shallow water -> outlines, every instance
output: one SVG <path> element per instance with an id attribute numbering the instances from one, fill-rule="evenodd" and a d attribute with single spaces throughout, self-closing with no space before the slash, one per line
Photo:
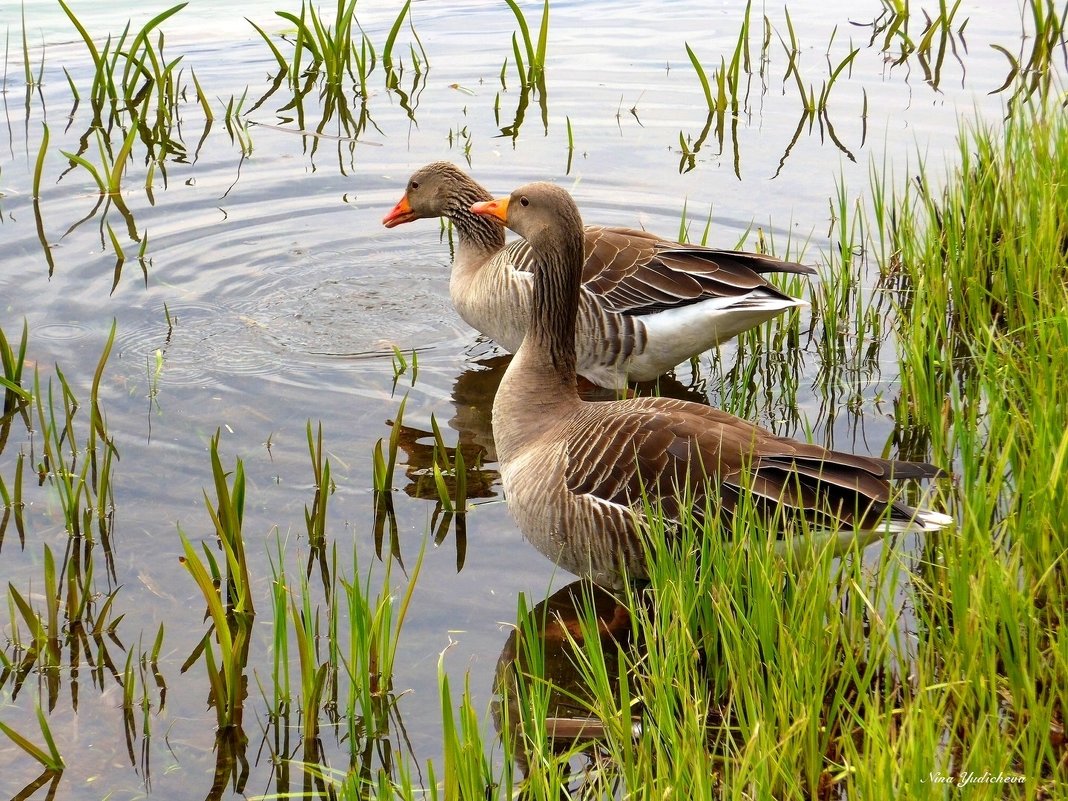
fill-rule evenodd
<path id="1" fill-rule="evenodd" d="M 12 3 L 0 7 L 0 28 L 9 38 L 0 147 L 0 325 L 11 341 L 29 324 L 29 357 L 46 388 L 60 366 L 77 398 L 85 400 L 112 319 L 118 331 L 99 397 L 121 459 L 114 467 L 113 572 L 97 564 L 96 587 L 105 594 L 119 587 L 113 616 L 125 615 L 107 647 L 120 672 L 128 649 L 148 650 L 161 621 L 166 631 L 160 664 L 169 692 L 140 755 L 131 757 L 122 731 L 121 688 L 108 671 L 66 670 L 48 716 L 67 767 L 59 794 L 65 798 L 200 798 L 211 788 L 215 722 L 202 669 L 178 670 L 203 634 L 200 593 L 179 562 L 179 527 L 195 542 L 213 535 L 202 492 L 212 487 L 208 441 L 221 428 L 223 464 L 242 458 L 248 483 L 244 529 L 262 621 L 276 539 L 296 566 L 308 558 L 303 511 L 314 493 L 304 426 L 321 421 L 336 488 L 329 502 L 329 533 L 344 566 L 353 541 L 365 566 L 373 559 L 372 447 L 389 432 L 405 391 L 407 432 L 394 494 L 400 551 L 410 567 L 431 525 L 435 504 L 404 475 L 427 462 L 431 413 L 447 424 L 445 437 L 491 457 L 488 407 L 506 360 L 458 318 L 447 299 L 449 247 L 432 220 L 388 231 L 379 224 L 416 167 L 441 157 L 465 165 L 496 194 L 532 179 L 552 179 L 572 189 L 587 220 L 637 226 L 675 236 L 684 206 L 697 239 L 711 213 L 711 241 L 727 247 L 760 229 L 779 254 L 819 265 L 831 247 L 828 198 L 844 183 L 851 197 L 865 193 L 872 164 L 902 182 L 923 157 L 930 168 L 954 160 L 959 116 L 1000 120 L 1007 63 L 989 44 L 1020 49 L 1018 13 L 1013 4 L 961 3 L 968 33 L 944 59 L 936 88 L 915 58 L 896 66 L 868 40 L 882 5 L 830 2 L 794 17 L 803 81 L 818 87 L 853 44 L 860 52 L 832 90 L 826 117 L 806 122 L 776 34 L 761 78 L 759 35 L 752 36 L 753 71 L 734 135 L 728 114 L 723 146 L 710 134 L 687 171 L 679 141 L 698 138 L 708 117 L 702 90 L 683 46 L 687 41 L 710 71 L 734 49 L 745 3 L 658 3 L 553 2 L 547 76 L 547 131 L 532 100 L 517 136 L 502 136 L 521 100 L 513 67 L 499 84 L 515 21 L 504 2 L 416 3 L 411 16 L 430 63 L 423 77 L 412 77 L 406 28 L 398 47 L 407 66 L 401 85 L 419 96 L 412 119 L 376 69 L 368 106 L 374 121 L 353 147 L 332 122 L 318 139 L 298 135 L 285 85 L 250 112 L 278 67 L 245 16 L 275 34 L 284 28 L 264 3 L 210 4 L 196 0 L 165 23 L 166 53 L 197 73 L 217 116 L 207 127 L 187 74 L 188 98 L 179 105 L 185 156 L 171 157 L 147 194 L 142 152 L 122 183 L 137 237 L 148 234 L 144 274 L 127 221 L 112 207 L 106 217 L 127 257 L 115 282 L 116 253 L 98 212 L 86 220 L 99 196 L 85 169 L 68 170 L 65 156 L 89 129 L 90 62 L 70 22 L 53 3 L 27 2 L 24 15 L 34 74 L 44 60 L 43 84 L 27 95 L 22 74 L 20 17 Z M 403 635 L 395 688 L 410 691 L 398 705 L 416 758 L 437 758 L 440 749 L 436 670 L 440 652 L 457 676 L 468 670 L 476 703 L 488 710 L 493 668 L 522 591 L 537 599 L 569 580 L 525 544 L 510 521 L 488 460 L 469 515 L 461 571 L 455 534 L 428 550 Z M 801 315 L 802 351 L 788 360 L 798 375 L 797 413 L 758 404 L 760 421 L 792 435 L 808 427 L 817 441 L 879 454 L 893 433 L 894 352 L 885 346 L 859 370 L 829 367 Z M 17 420 L 0 455 L 0 474 L 10 486 L 18 453 L 26 454 L 25 545 L 9 524 L 2 542 L 0 577 L 41 607 L 43 542 L 61 559 L 70 542 L 52 484 L 34 482 L 42 437 Z M 737 359 L 732 345 L 704 357 L 695 375 L 685 364 L 665 391 L 722 402 L 721 376 Z M 164 7 L 109 3 L 74 8 L 98 43 L 132 19 L 135 29 Z M 259 747 L 263 710 L 250 702 L 247 794 L 271 791 L 272 769 Z M 0 720 L 31 734 L 37 686 L 32 673 L 16 696 L 5 684 Z M 40 771 L 21 751 L 0 748 L 0 796 L 15 794 Z M 251 153 L 244 157 L 222 119 L 225 104 L 246 89 Z M 40 216 L 54 267 L 51 273 L 36 223 L 31 178 L 44 124 L 51 134 L 40 195 Z M 359 4 L 357 18 L 380 48 L 397 9 L 382 2 Z M 249 672 L 269 683 L 269 622 L 257 623 Z M 418 354 L 418 378 L 394 381 L 393 348 Z M 320 121 L 315 89 L 304 98 L 308 130 Z M 775 32 L 787 36 L 779 8 L 766 10 Z M 63 66 L 84 95 L 75 110 Z M 568 171 L 568 121 L 576 143 Z"/>

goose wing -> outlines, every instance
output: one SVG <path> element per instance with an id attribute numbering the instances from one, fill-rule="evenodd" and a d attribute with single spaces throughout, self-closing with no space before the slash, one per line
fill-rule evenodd
<path id="1" fill-rule="evenodd" d="M 716 495 L 728 512 L 743 492 L 749 492 L 759 504 L 782 507 L 783 511 L 818 523 L 836 519 L 844 525 L 876 526 L 888 509 L 892 519 L 909 521 L 916 511 L 894 499 L 891 478 L 930 477 L 941 473 L 935 466 L 842 453 L 779 436 L 718 410 L 671 399 L 653 398 L 616 403 L 588 404 L 576 418 L 567 435 L 565 481 L 570 492 L 641 510 L 644 501 L 658 505 L 669 518 L 677 517 L 686 503 L 699 512 Z"/>
<path id="2" fill-rule="evenodd" d="M 713 298 L 739 297 L 758 289 L 785 299 L 790 297 L 770 284 L 761 274 L 769 272 L 813 273 L 812 268 L 758 254 L 708 248 L 669 241 L 643 231 L 619 227 L 585 226 L 585 258 L 583 278 L 585 288 L 601 297 L 606 309 L 627 314 L 643 314 Z"/>
<path id="3" fill-rule="evenodd" d="M 755 253 L 715 249 L 669 241 L 644 231 L 629 228 L 588 225 L 585 229 L 585 258 L 583 269 L 583 287 L 596 295 L 606 310 L 626 314 L 648 314 L 713 298 L 741 297 L 759 288 L 771 295 L 785 299 L 791 298 L 770 284 L 761 274 L 772 272 L 784 272 L 807 275 L 815 272 L 810 267 Z M 524 239 L 509 244 L 507 251 L 516 270 L 531 272 L 535 261 L 533 251 Z"/>

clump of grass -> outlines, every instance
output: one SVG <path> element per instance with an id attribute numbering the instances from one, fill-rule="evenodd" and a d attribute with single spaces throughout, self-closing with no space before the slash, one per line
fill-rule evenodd
<path id="1" fill-rule="evenodd" d="M 749 89 L 753 71 L 750 43 L 752 12 L 752 2 L 747 1 L 729 65 L 724 57 L 720 59 L 720 67 L 713 69 L 710 80 L 703 64 L 688 43 L 684 43 L 687 55 L 701 84 L 708 112 L 703 129 L 694 136 L 687 136 L 685 131 L 679 131 L 679 172 L 688 172 L 696 167 L 696 159 L 713 129 L 719 146 L 719 153 L 723 152 L 727 113 L 731 116 L 731 140 L 734 152 L 735 175 L 741 176 L 741 153 L 738 144 L 738 125 L 744 112 L 748 112 Z M 764 17 L 765 36 L 760 51 L 760 77 L 764 77 L 771 32 L 771 22 Z"/>
<path id="2" fill-rule="evenodd" d="M 336 594 L 335 613 L 344 611 L 349 624 L 347 645 L 340 643 L 336 652 L 337 668 L 344 671 L 348 684 L 344 707 L 351 751 L 354 757 L 364 751 L 364 762 L 370 757 L 370 746 L 388 736 L 391 715 L 396 701 L 393 685 L 393 678 L 399 641 L 421 570 L 426 543 L 425 539 L 410 573 L 403 592 L 399 597 L 393 587 L 393 559 L 387 555 L 384 559 L 385 566 L 380 576 L 374 578 L 374 570 L 360 568 L 357 552 L 353 548 L 350 578 L 340 577 L 341 591 Z"/>
<path id="3" fill-rule="evenodd" d="M 1057 455 L 1061 448 L 1063 410 L 1045 393 L 1063 377 L 1061 354 L 1068 352 L 1064 313 L 1066 292 L 1061 269 L 1068 251 L 1068 217 L 1065 213 L 1068 128 L 1055 110 L 1029 104 L 1014 111 L 1002 137 L 983 127 L 961 135 L 960 165 L 949 188 L 938 192 L 925 177 L 895 202 L 899 210 L 891 231 L 892 247 L 900 253 L 895 268 L 903 275 L 899 303 L 908 325 L 902 345 L 911 365 L 928 358 L 934 367 L 912 377 L 905 384 L 911 403 L 921 410 L 949 403 L 955 410 L 997 427 L 1010 456 L 1015 494 L 1029 492 L 1046 495 L 1035 486 L 1027 489 L 1032 475 L 1052 490 L 1063 477 Z M 1035 554 L 1034 570 L 1057 560 L 1057 537 Z M 1034 461 L 1048 459 L 1052 472 L 1034 469 Z M 1044 503 L 1027 513 L 1053 514 Z M 968 431 L 952 431 L 954 440 L 967 435 Z"/>
<path id="4" fill-rule="evenodd" d="M 502 135 L 517 139 L 533 92 L 537 96 L 544 130 L 548 131 L 548 119 L 545 63 L 546 59 L 549 21 L 549 0 L 544 1 L 537 42 L 532 39 L 525 15 L 516 0 L 506 0 L 516 19 L 522 39 L 522 50 L 518 36 L 513 33 L 512 46 L 516 69 L 520 80 L 520 91 L 515 114 L 511 123 L 500 128 Z M 508 65 L 507 58 L 501 68 L 500 78 L 503 89 Z M 495 101 L 495 118 L 500 125 L 500 94 Z"/>
<path id="5" fill-rule="evenodd" d="M 240 729 L 243 715 L 246 681 L 244 671 L 248 661 L 250 640 L 255 613 L 242 529 L 245 488 L 243 464 L 237 460 L 231 485 L 222 466 L 218 451 L 220 432 L 215 432 L 210 447 L 216 502 L 212 502 L 205 490 L 205 503 L 224 555 L 225 576 L 207 543 L 203 544 L 204 560 L 199 556 L 184 533 L 178 530 L 184 554 L 180 559 L 204 595 L 212 626 L 182 667 L 184 673 L 203 653 L 217 718 L 220 729 Z M 219 648 L 218 657 L 212 642 L 213 632 Z"/>
<path id="6" fill-rule="evenodd" d="M 749 0 L 745 9 L 730 64 L 722 56 L 719 69 L 714 71 L 712 80 L 716 83 L 714 93 L 704 68 L 688 43 L 684 44 L 687 54 L 697 74 L 703 90 L 709 114 L 715 114 L 720 120 L 729 107 L 733 114 L 737 115 L 740 102 L 742 72 L 749 73 L 751 68 L 749 44 L 751 20 L 751 0 Z"/>
<path id="7" fill-rule="evenodd" d="M 779 34 L 780 41 L 789 60 L 783 81 L 793 76 L 805 114 L 809 117 L 825 115 L 831 91 L 839 76 L 848 68 L 859 51 L 859 48 L 854 48 L 836 65 L 827 64 L 830 70 L 828 79 L 824 81 L 818 93 L 812 85 L 806 88 L 800 76 L 799 65 L 800 48 L 788 9 L 785 14 L 789 43 Z M 834 38 L 832 34 L 831 44 Z"/>
<path id="8" fill-rule="evenodd" d="M 146 119 L 147 102 L 151 97 L 157 100 L 156 113 L 168 117 L 174 112 L 177 95 L 175 79 L 175 69 L 182 57 L 167 62 L 162 53 L 162 35 L 153 42 L 153 34 L 167 19 L 181 11 L 188 4 L 183 2 L 169 8 L 150 19 L 131 39 L 129 22 L 115 43 L 109 35 L 103 48 L 99 48 L 85 27 L 66 3 L 59 0 L 59 4 L 85 44 L 93 63 L 94 68 L 90 99 L 97 122 L 108 104 L 117 104 L 121 101 L 129 112 L 142 111 L 141 118 Z"/>
<path id="9" fill-rule="evenodd" d="M 135 706 L 141 706 L 141 740 L 146 743 L 152 737 L 152 701 L 149 688 L 149 673 L 159 692 L 159 703 L 158 712 L 162 712 L 165 707 L 166 691 L 166 683 L 158 665 L 158 660 L 164 634 L 164 627 L 161 622 L 151 652 L 147 653 L 141 649 L 140 637 L 137 649 L 131 648 L 128 652 L 121 679 L 122 691 L 122 715 L 128 753 L 132 764 L 135 760 L 135 747 L 138 739 Z M 140 700 L 136 699 L 138 687 L 141 693 Z"/>
<path id="10" fill-rule="evenodd" d="M 321 421 L 314 436 L 310 420 L 306 428 L 309 452 L 311 459 L 315 492 L 311 506 L 305 506 L 305 521 L 309 544 L 314 551 L 325 552 L 327 523 L 327 501 L 334 490 L 329 459 L 324 459 L 323 452 L 322 426 Z"/>
<path id="11" fill-rule="evenodd" d="M 736 136 L 738 119 L 740 54 L 748 45 L 749 8 L 747 4 L 746 14 L 737 42 L 730 69 L 722 57 L 719 69 L 713 72 L 712 80 L 716 87 L 714 92 L 704 68 L 692 48 L 686 43 L 685 48 L 690 61 L 696 72 L 704 94 L 708 112 L 704 127 L 696 137 L 687 138 L 683 131 L 679 133 L 680 151 L 680 173 L 695 169 L 697 156 L 715 125 L 715 133 L 721 152 L 724 140 L 726 113 L 729 107 L 732 112 L 732 128 L 734 132 L 735 172 L 740 175 L 739 155 Z"/>
<path id="12" fill-rule="evenodd" d="M 942 69 L 947 53 L 951 53 L 963 70 L 964 66 L 958 48 L 958 43 L 965 49 L 964 33 L 968 23 L 968 19 L 955 26 L 955 18 L 961 3 L 957 0 L 951 6 L 943 0 L 939 4 L 938 13 L 933 16 L 924 11 L 924 28 L 917 38 L 908 31 L 912 16 L 908 0 L 884 0 L 882 13 L 871 23 L 872 31 L 869 46 L 875 45 L 877 39 L 881 39 L 880 50 L 887 55 L 897 46 L 898 54 L 892 61 L 892 66 L 899 66 L 915 55 L 924 73 L 924 80 L 936 91 L 941 81 Z"/>
<path id="13" fill-rule="evenodd" d="M 711 205 L 710 207 L 700 239 L 691 239 L 690 226 L 691 222 L 688 210 L 688 200 L 684 200 L 683 207 L 680 217 L 679 232 L 678 230 L 677 241 L 686 243 L 693 242 L 703 246 L 707 246 L 711 230 L 712 214 L 713 211 Z"/>
<path id="14" fill-rule="evenodd" d="M 357 80 L 357 74 L 353 72 L 353 51 L 351 47 L 353 26 L 356 22 L 355 13 L 356 0 L 337 0 L 333 25 L 326 23 L 315 5 L 302 2 L 299 17 L 289 12 L 279 11 L 275 13 L 296 27 L 293 58 L 288 64 L 288 74 L 290 82 L 296 84 L 305 69 L 302 64 L 303 56 L 306 52 L 311 60 L 309 69 L 321 72 L 326 83 L 338 85 L 345 79 L 346 73 L 352 80 Z M 284 64 L 284 58 L 263 31 L 257 27 L 261 35 L 271 48 L 280 64 Z"/>
<path id="15" fill-rule="evenodd" d="M 414 798 L 410 765 L 402 753 L 394 752 L 393 742 L 402 728 L 393 681 L 398 644 L 420 573 L 426 540 L 402 590 L 394 587 L 393 559 L 387 554 L 383 571 L 361 567 L 354 544 L 350 575 L 338 569 L 336 545 L 329 570 L 332 585 L 326 593 L 324 606 L 318 605 L 305 577 L 301 577 L 299 588 L 287 585 L 281 541 L 278 545 L 278 564 L 273 565 L 274 658 L 272 700 L 273 725 L 282 726 L 289 717 L 291 630 L 294 634 L 299 686 L 297 698 L 302 719 L 303 758 L 299 765 L 309 776 L 336 786 L 338 777 L 320 762 L 319 715 L 326 710 L 346 743 L 351 767 L 348 778 L 337 788 L 343 797 L 383 783 L 405 791 L 400 797 Z M 278 753 L 275 758 L 288 759 L 286 753 Z"/>
<path id="16" fill-rule="evenodd" d="M 291 53 L 287 56 L 264 29 L 248 20 L 268 47 L 279 66 L 279 72 L 272 87 L 252 106 L 253 111 L 276 91 L 284 79 L 294 94 L 286 109 L 293 110 L 300 131 L 307 134 L 311 152 L 315 153 L 322 138 L 337 139 L 340 159 L 342 147 L 347 147 L 351 159 L 358 137 L 369 127 L 376 127 L 367 102 L 373 93 L 369 80 L 380 59 L 385 67 L 385 88 L 397 95 L 401 105 L 413 120 L 429 63 L 428 57 L 411 22 L 410 3 L 406 2 L 396 17 L 381 52 L 361 28 L 355 16 L 356 0 L 337 0 L 333 20 L 325 18 L 315 4 L 303 3 L 299 16 L 285 10 L 275 13 L 295 27 Z M 402 88 L 404 64 L 395 54 L 398 35 L 406 19 L 412 32 L 413 42 L 409 47 L 412 81 L 410 88 Z M 314 130 L 305 121 L 304 100 L 317 86 L 322 115 Z M 340 122 L 344 135 L 339 137 L 326 132 L 333 120 Z"/>
<path id="17" fill-rule="evenodd" d="M 240 97 L 232 95 L 226 103 L 223 115 L 226 129 L 231 141 L 239 146 L 243 158 L 250 156 L 254 150 L 248 122 L 245 118 L 244 104 L 247 96 L 247 87 Z"/>
<path id="18" fill-rule="evenodd" d="M 79 403 L 62 370 L 56 365 L 56 373 L 62 405 L 58 410 L 54 392 L 55 386 L 50 379 L 45 393 L 41 391 L 39 372 L 35 371 L 33 394 L 42 437 L 42 460 L 37 468 L 42 482 L 47 478 L 56 489 L 68 532 L 75 537 L 88 534 L 95 516 L 100 536 L 107 538 L 113 509 L 112 467 L 119 454 L 112 438 L 108 436 L 105 419 L 99 401 L 99 390 L 104 370 L 114 342 L 117 325 L 114 321 L 95 371 L 90 393 L 88 429 L 84 449 L 78 449 L 75 421 Z"/>
<path id="19" fill-rule="evenodd" d="M 516 0 L 506 0 L 516 19 L 522 40 L 523 48 L 521 52 L 518 38 L 513 33 L 512 42 L 516 66 L 522 85 L 536 85 L 544 75 L 547 47 L 549 19 L 549 0 L 544 0 L 537 41 L 532 39 L 525 15 Z M 524 65 L 523 52 L 526 56 Z"/>
<path id="20" fill-rule="evenodd" d="M 459 706 L 454 701 L 448 674 L 445 668 L 445 656 L 447 652 L 443 651 L 438 660 L 438 677 L 443 733 L 442 771 L 440 781 L 446 798 L 489 798 L 501 796 L 500 788 L 491 766 L 485 756 L 485 748 L 480 717 L 471 700 L 470 689 L 466 682 Z"/>
<path id="21" fill-rule="evenodd" d="M 1065 35 L 1068 22 L 1068 8 L 1063 8 L 1058 15 L 1054 0 L 1027 0 L 1025 11 L 1029 10 L 1032 29 L 1020 37 L 1020 50 L 1015 55 L 1006 48 L 996 44 L 990 45 L 1007 58 L 1010 68 L 1004 84 L 994 91 L 999 93 L 1013 86 L 1013 91 L 1008 103 L 1009 110 L 1019 101 L 1034 96 L 1044 98 L 1049 96 L 1054 85 L 1056 76 L 1056 58 L 1058 48 L 1065 65 L 1068 69 L 1068 40 Z M 1024 50 L 1030 42 L 1030 52 Z"/>
<path id="22" fill-rule="evenodd" d="M 1054 102 L 1017 103 L 1003 132 L 979 126 L 961 131 L 959 165 L 946 180 L 933 181 L 923 169 L 918 181 L 893 196 L 888 231 L 901 323 L 902 395 L 895 407 L 899 421 L 926 432 L 935 453 L 955 462 L 959 485 L 961 538 L 933 543 L 920 580 L 921 658 L 932 679 L 954 688 L 945 704 L 958 771 L 984 772 L 1007 764 L 1026 779 L 1027 792 L 1040 794 L 1063 776 L 1065 710 L 1068 704 L 1063 677 L 1068 597 L 1068 544 L 1064 524 L 1068 486 L 1068 409 L 1057 400 L 1068 376 L 1068 297 L 1063 270 L 1068 251 L 1068 127 Z"/>
<path id="23" fill-rule="evenodd" d="M 183 9 L 186 3 L 175 5 L 156 15 L 132 35 L 129 22 L 115 42 L 109 35 L 102 48 L 98 47 L 89 32 L 67 4 L 60 0 L 61 7 L 85 44 L 93 65 L 93 82 L 88 96 L 93 115 L 89 128 L 82 137 L 77 155 L 81 158 L 88 148 L 90 131 L 96 131 L 108 153 L 105 164 L 114 163 L 121 171 L 129 154 L 129 145 L 119 149 L 121 157 L 110 158 L 112 131 L 118 126 L 129 131 L 137 130 L 148 151 L 148 162 L 162 166 L 170 154 L 185 154 L 179 138 L 173 137 L 181 88 L 178 73 L 181 56 L 168 61 L 164 54 L 164 34 L 159 30 L 165 21 Z M 69 72 L 67 76 L 77 106 L 81 97 Z M 105 191 L 117 193 L 117 181 L 113 175 Z M 87 165 L 72 158 L 72 163 Z"/>
<path id="24" fill-rule="evenodd" d="M 708 397 L 714 406 L 746 419 L 757 421 L 782 435 L 794 436 L 800 424 L 797 399 L 804 358 L 800 338 L 800 314 L 794 310 L 740 336 L 730 364 L 730 350 L 714 349 L 708 355 L 713 370 L 707 377 L 701 376 L 700 357 L 690 360 L 695 389 Z M 804 244 L 796 248 L 788 239 L 782 251 L 777 250 L 773 237 L 766 236 L 763 230 L 757 227 L 755 244 L 749 242 L 751 230 L 744 231 L 730 247 L 739 250 L 754 250 L 759 253 L 777 255 L 789 261 L 804 262 Z M 684 201 L 677 238 L 681 242 L 694 242 L 706 247 L 710 242 L 713 212 L 711 206 L 698 236 L 691 234 L 692 220 L 689 215 L 688 201 Z M 800 297 L 811 290 L 808 281 L 800 276 L 780 276 L 774 283 L 789 294 Z"/>
<path id="25" fill-rule="evenodd" d="M 24 321 L 22 332 L 17 351 L 13 349 L 0 326 L 0 365 L 4 371 L 0 378 L 0 384 L 4 389 L 4 399 L 3 412 L 5 416 L 12 414 L 16 404 L 29 402 L 32 397 L 30 391 L 22 386 L 22 378 L 26 362 L 26 352 L 28 341 L 28 323 Z"/>
<path id="26" fill-rule="evenodd" d="M 101 195 L 95 207 L 69 230 L 100 214 L 100 235 L 102 247 L 111 246 L 117 257 L 115 271 L 117 284 L 127 254 L 106 217 L 113 206 L 122 217 L 131 240 L 139 246 L 138 258 L 147 281 L 147 236 L 138 234 L 134 218 L 123 198 L 123 176 L 134 159 L 134 147 L 139 141 L 144 149 L 147 168 L 144 187 L 151 203 L 154 177 L 158 170 L 166 178 L 168 158 L 186 156 L 179 128 L 178 109 L 185 92 L 178 69 L 183 57 L 169 59 L 164 55 L 165 41 L 162 25 L 186 6 L 184 2 L 166 9 L 134 32 L 129 22 L 117 37 L 108 36 L 101 47 L 66 3 L 59 4 L 84 43 L 92 64 L 92 84 L 88 93 L 92 117 L 74 152 L 61 151 L 71 165 L 59 178 L 76 169 L 87 171 Z M 38 190 L 45 146 L 43 142 L 35 176 L 35 211 L 38 221 L 38 234 L 52 270 L 54 265 L 41 220 Z M 82 95 L 68 71 L 67 77 L 74 99 L 73 120 Z M 212 115 L 194 75 L 198 96 L 208 118 Z M 88 154 L 94 145 L 99 155 L 96 160 Z"/>
<path id="27" fill-rule="evenodd" d="M 296 598 L 291 600 L 289 609 L 296 638 L 296 648 L 299 659 L 299 679 L 301 694 L 302 734 L 306 747 L 318 738 L 319 726 L 319 712 L 323 702 L 331 667 L 330 661 L 319 662 L 319 643 L 322 638 L 319 626 L 319 616 L 312 606 L 311 596 L 306 577 L 302 577 L 298 606 Z"/>
<path id="28" fill-rule="evenodd" d="M 806 570 L 782 566 L 758 510 L 744 503 L 725 532 L 736 540 L 728 543 L 719 527 L 685 519 L 671 536 L 657 524 L 649 540 L 650 590 L 641 592 L 629 585 L 618 598 L 629 616 L 631 629 L 611 639 L 602 635 L 610 620 L 595 615 L 590 603 L 579 606 L 578 626 L 562 627 L 571 649 L 588 712 L 598 723 L 599 770 L 586 773 L 582 789 L 588 798 L 643 792 L 656 796 L 684 783 L 699 798 L 729 797 L 731 787 L 747 787 L 754 797 L 805 798 L 836 782 L 840 742 L 854 734 L 842 721 L 880 719 L 887 691 L 878 677 L 889 661 L 894 619 L 872 626 L 868 601 L 882 612 L 896 573 L 890 568 L 865 578 L 856 560 L 833 564 L 829 552 L 812 553 Z"/>
<path id="29" fill-rule="evenodd" d="M 275 11 L 277 15 L 293 25 L 296 30 L 291 58 L 287 58 L 261 27 L 248 20 L 269 48 L 291 85 L 295 88 L 306 74 L 320 75 L 326 86 L 340 87 L 347 80 L 361 87 L 361 94 L 367 95 L 367 81 L 378 60 L 378 50 L 360 27 L 355 14 L 356 0 L 337 0 L 333 21 L 325 19 L 316 5 L 302 2 L 299 16 L 287 11 Z M 396 17 L 383 45 L 381 58 L 387 74 L 399 72 L 394 66 L 394 52 L 398 35 L 404 22 L 410 19 L 410 0 L 406 0 Z M 409 50 L 415 72 L 423 72 L 428 61 L 426 52 L 412 26 L 414 43 Z M 304 65 L 305 55 L 310 60 Z"/>
<path id="30" fill-rule="evenodd" d="M 406 18 L 415 43 L 408 46 L 413 70 L 418 74 L 423 73 L 429 62 L 426 52 L 419 38 L 411 21 L 411 0 L 406 0 L 397 16 L 384 43 L 382 53 L 382 60 L 387 73 L 395 72 L 393 54 L 398 34 Z M 387 86 L 390 82 L 387 77 Z"/>
<path id="31" fill-rule="evenodd" d="M 276 542 L 276 556 L 270 559 L 272 576 L 270 595 L 272 626 L 271 656 L 272 662 L 270 695 L 260 684 L 261 693 L 268 705 L 268 714 L 272 721 L 282 721 L 288 714 L 292 697 L 291 672 L 289 658 L 289 587 L 286 576 L 284 545 L 280 537 Z"/>
<path id="32" fill-rule="evenodd" d="M 821 279 L 808 285 L 813 324 L 810 336 L 818 337 L 820 366 L 817 382 L 826 398 L 844 388 L 848 393 L 846 407 L 862 398 L 867 385 L 878 379 L 880 374 L 879 354 L 882 343 L 887 297 L 865 281 L 865 256 L 869 225 L 863 206 L 850 195 L 843 181 L 838 181 L 836 195 L 829 203 L 831 226 L 828 232 L 832 247 L 825 255 Z M 828 406 L 832 409 L 841 405 L 836 397 Z"/>

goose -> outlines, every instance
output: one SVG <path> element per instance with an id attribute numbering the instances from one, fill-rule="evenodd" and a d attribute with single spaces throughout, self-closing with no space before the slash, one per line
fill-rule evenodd
<path id="1" fill-rule="evenodd" d="M 643 397 L 600 402 L 583 401 L 577 392 L 575 330 L 578 313 L 584 238 L 579 210 L 567 192 L 551 183 L 532 183 L 515 190 L 508 198 L 474 203 L 470 211 L 507 226 L 526 239 L 534 255 L 532 318 L 526 336 L 505 372 L 493 403 L 492 424 L 503 488 L 508 506 L 525 538 L 562 568 L 605 586 L 618 586 L 622 576 L 648 578 L 642 542 L 646 503 L 662 510 L 667 519 L 677 519 L 685 506 L 698 510 L 715 508 L 715 499 L 728 514 L 745 493 L 768 518 L 805 518 L 804 535 L 776 542 L 776 550 L 829 546 L 839 555 L 856 541 L 862 547 L 892 532 L 934 531 L 950 525 L 953 518 L 934 510 L 910 507 L 893 495 L 890 479 L 934 477 L 943 474 L 935 465 L 855 455 L 779 436 L 756 425 L 703 404 L 660 397 Z"/>
<path id="2" fill-rule="evenodd" d="M 707 248 L 665 240 L 642 230 L 589 225 L 584 232 L 585 259 L 577 325 L 578 373 L 596 385 L 622 391 L 629 381 L 650 381 L 691 358 L 790 309 L 809 305 L 773 287 L 761 274 L 772 272 L 814 274 L 813 268 L 758 254 Z M 457 232 L 458 242 L 450 279 L 450 297 L 461 318 L 513 354 L 519 347 L 531 312 L 533 255 L 529 244 L 521 240 L 506 246 L 504 229 L 469 211 L 472 203 L 490 200 L 493 196 L 451 162 L 432 162 L 413 173 L 402 198 L 382 220 L 388 229 L 425 217 L 448 217 Z"/>

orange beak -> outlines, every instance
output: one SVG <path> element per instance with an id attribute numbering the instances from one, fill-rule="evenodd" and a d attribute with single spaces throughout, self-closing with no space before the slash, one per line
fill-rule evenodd
<path id="1" fill-rule="evenodd" d="M 412 210 L 406 194 L 383 219 L 382 222 L 385 227 L 390 228 L 418 219 L 418 215 Z"/>
<path id="2" fill-rule="evenodd" d="M 502 225 L 506 225 L 509 200 L 508 198 L 500 198 L 494 200 L 476 203 L 470 207 L 470 212 L 491 218 Z"/>

